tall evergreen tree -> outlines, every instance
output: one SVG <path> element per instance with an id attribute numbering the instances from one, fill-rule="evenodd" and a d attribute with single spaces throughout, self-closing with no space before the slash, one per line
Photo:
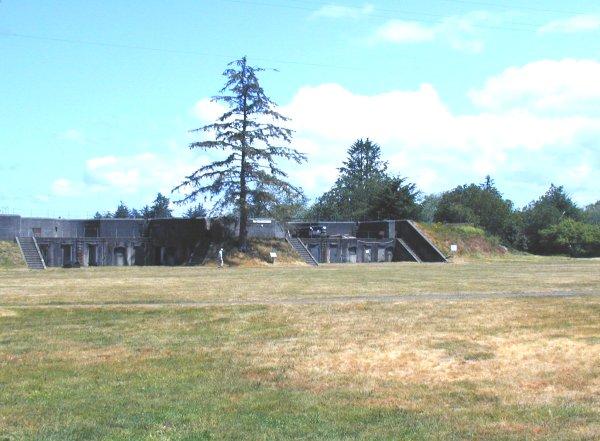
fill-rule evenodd
<path id="1" fill-rule="evenodd" d="M 367 138 L 366 140 L 360 139 L 355 142 L 347 151 L 347 159 L 343 162 L 343 166 L 339 170 L 339 182 L 343 185 L 352 188 L 364 188 L 368 186 L 370 182 L 383 178 L 386 174 L 388 162 L 381 160 L 381 147 Z"/>
<path id="2" fill-rule="evenodd" d="M 154 216 L 152 214 L 152 210 L 147 204 L 140 209 L 140 214 L 143 219 L 150 219 Z"/>
<path id="3" fill-rule="evenodd" d="M 387 170 L 388 163 L 381 159 L 381 147 L 367 138 L 357 140 L 347 151 L 347 157 L 339 171 L 339 175 L 333 187 L 329 191 L 322 195 L 308 212 L 309 216 L 326 220 L 340 220 L 344 219 L 367 220 L 415 217 L 418 212 L 416 201 L 417 192 L 414 184 L 407 183 L 403 178 L 388 175 Z"/>
<path id="4" fill-rule="evenodd" d="M 130 216 L 130 212 L 127 206 L 125 205 L 123 201 L 121 201 L 118 206 L 114 214 L 114 218 L 129 218 Z"/>
<path id="5" fill-rule="evenodd" d="M 216 199 L 213 211 L 220 212 L 228 208 L 234 208 L 239 215 L 239 245 L 242 250 L 246 249 L 249 205 L 253 201 L 276 202 L 279 195 L 283 194 L 289 196 L 300 194 L 300 190 L 286 181 L 287 175 L 280 167 L 277 162 L 282 159 L 300 163 L 306 160 L 305 155 L 290 147 L 293 131 L 279 124 L 285 123 L 289 119 L 275 111 L 276 105 L 265 93 L 259 82 L 257 74 L 265 69 L 250 66 L 245 57 L 230 64 L 223 74 L 226 78 L 226 83 L 219 95 L 213 97 L 213 101 L 224 103 L 229 109 L 214 122 L 192 131 L 211 135 L 209 139 L 191 143 L 189 148 L 205 150 L 221 150 L 227 152 L 227 156 L 202 167 L 185 177 L 184 181 L 175 189 L 192 188 L 181 202 L 194 201 L 200 194 L 209 194 L 211 198 Z"/>
<path id="6" fill-rule="evenodd" d="M 375 186 L 369 206 L 366 215 L 367 219 L 375 220 L 392 219 L 415 219 L 419 217 L 420 213 L 420 206 L 415 202 L 419 194 L 415 184 L 407 182 L 405 178 L 389 176 L 385 178 Z"/>
<path id="7" fill-rule="evenodd" d="M 169 208 L 170 204 L 170 200 L 159 192 L 156 197 L 151 208 L 149 213 L 151 218 L 172 218 L 172 210 Z"/>
<path id="8" fill-rule="evenodd" d="M 184 217 L 191 219 L 197 218 L 201 218 L 206 217 L 207 213 L 206 209 L 205 209 L 201 203 L 198 203 L 198 204 L 192 207 L 191 207 L 185 212 Z"/>

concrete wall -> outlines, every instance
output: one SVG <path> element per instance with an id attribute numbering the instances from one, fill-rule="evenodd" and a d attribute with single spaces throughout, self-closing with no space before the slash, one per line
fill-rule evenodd
<path id="1" fill-rule="evenodd" d="M 148 228 L 148 235 L 150 247 L 149 261 L 153 264 L 158 265 L 179 265 L 187 263 L 192 253 L 207 249 L 210 241 L 210 234 L 208 230 L 208 224 L 206 219 L 173 219 L 154 219 L 149 221 Z"/>
<path id="2" fill-rule="evenodd" d="M 82 266 L 128 266 L 148 264 L 148 255 L 149 245 L 147 239 L 89 238 L 38 238 L 37 242 L 45 262 L 48 267 L 57 267 L 77 263 Z"/>
<path id="3" fill-rule="evenodd" d="M 366 222 L 359 222 L 357 229 L 356 237 L 365 238 L 382 239 L 391 238 L 395 238 L 395 221 L 368 221 Z"/>
<path id="4" fill-rule="evenodd" d="M 25 236 L 29 237 L 35 235 L 39 237 L 83 237 L 84 233 L 83 222 L 79 220 L 53 219 L 46 218 L 21 218 L 21 223 L 19 236 Z M 34 229 L 39 232 L 34 234 Z"/>
<path id="5" fill-rule="evenodd" d="M 9 215 L 0 215 L 0 240 L 13 240 L 14 242 L 15 237 L 19 235 L 20 226 L 21 220 L 21 216 Z"/>
<path id="6" fill-rule="evenodd" d="M 395 252 L 395 240 L 383 239 L 364 240 L 353 238 L 305 238 L 301 239 L 316 260 L 320 263 L 365 263 L 390 262 L 394 260 Z"/>
<path id="7" fill-rule="evenodd" d="M 289 222 L 287 225 L 292 235 L 296 237 L 306 238 L 310 237 L 310 227 L 312 227 L 314 231 L 326 226 L 327 236 L 336 235 L 340 235 L 355 236 L 357 229 L 357 222 Z"/>
<path id="8" fill-rule="evenodd" d="M 99 237 L 113 238 L 138 237 L 144 237 L 148 221 L 144 219 L 103 219 L 98 221 L 99 223 Z"/>
<path id="9" fill-rule="evenodd" d="M 282 224 L 274 220 L 250 219 L 248 225 L 248 236 L 255 238 L 261 238 L 272 239 L 270 238 L 285 239 L 285 230 Z"/>

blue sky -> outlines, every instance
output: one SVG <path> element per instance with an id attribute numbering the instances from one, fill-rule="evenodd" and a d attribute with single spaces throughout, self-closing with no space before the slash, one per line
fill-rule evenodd
<path id="1" fill-rule="evenodd" d="M 313 198 L 329 188 L 348 146 L 358 137 L 368 137 L 379 143 L 392 170 L 416 182 L 425 193 L 442 191 L 464 183 L 479 182 L 490 173 L 503 193 L 520 207 L 538 196 L 553 182 L 564 186 L 581 206 L 600 200 L 600 5 L 595 0 L 530 2 L 489 0 L 371 1 L 248 0 L 174 1 L 54 1 L 2 0 L 0 12 L 0 211 L 42 216 L 86 217 L 98 210 L 113 210 L 121 199 L 135 208 L 150 202 L 158 191 L 169 192 L 184 174 L 211 158 L 186 148 L 194 138 L 187 131 L 210 121 L 221 109 L 208 100 L 223 84 L 222 72 L 229 61 L 246 54 L 252 64 L 279 69 L 261 76 L 266 91 L 293 120 L 295 146 L 308 154 L 307 166 L 289 168 L 291 178 Z"/>

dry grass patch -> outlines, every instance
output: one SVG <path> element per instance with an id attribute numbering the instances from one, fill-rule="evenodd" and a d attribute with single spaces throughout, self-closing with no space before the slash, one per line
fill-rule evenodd
<path id="1" fill-rule="evenodd" d="M 0 318 L 5 317 L 15 317 L 19 314 L 15 311 L 10 309 L 4 308 L 0 308 Z"/>
<path id="2" fill-rule="evenodd" d="M 145 303 L 223 301 L 266 301 L 290 298 L 338 297 L 373 295 L 394 295 L 428 293 L 527 292 L 543 292 L 567 290 L 586 291 L 598 290 L 600 283 L 600 260 L 514 256 L 473 261 L 463 264 L 419 264 L 401 263 L 362 265 L 326 265 L 315 268 L 304 266 L 290 266 L 246 268 L 152 267 L 64 269 L 54 269 L 45 271 L 9 270 L 0 271 L 0 306 L 83 303 L 90 304 L 115 303 Z"/>
<path id="3" fill-rule="evenodd" d="M 599 317 L 600 300 L 572 301 L 543 299 L 538 301 L 492 301 L 472 303 L 434 303 L 390 306 L 366 305 L 306 309 L 286 308 L 287 323 L 295 330 L 297 337 L 257 342 L 242 350 L 241 357 L 253 359 L 253 365 L 263 368 L 289 366 L 286 375 L 291 385 L 319 391 L 330 388 L 368 386 L 396 405 L 413 407 L 412 397 L 397 394 L 397 389 L 407 384 L 445 388 L 452 384 L 473 383 L 481 393 L 492 393 L 506 404 L 547 404 L 563 400 L 582 401 L 600 399 L 600 345 L 584 339 L 591 332 L 600 333 L 600 325 L 591 319 Z M 577 305 L 570 311 L 574 316 L 564 315 L 571 305 Z M 564 333 L 564 337 L 555 337 L 557 328 Z"/>

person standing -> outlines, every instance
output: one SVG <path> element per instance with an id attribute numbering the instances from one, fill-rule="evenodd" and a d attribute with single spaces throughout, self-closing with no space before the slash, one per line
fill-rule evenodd
<path id="1" fill-rule="evenodd" d="M 219 268 L 222 268 L 224 263 L 223 256 L 223 248 L 220 248 L 218 254 L 218 260 Z"/>

